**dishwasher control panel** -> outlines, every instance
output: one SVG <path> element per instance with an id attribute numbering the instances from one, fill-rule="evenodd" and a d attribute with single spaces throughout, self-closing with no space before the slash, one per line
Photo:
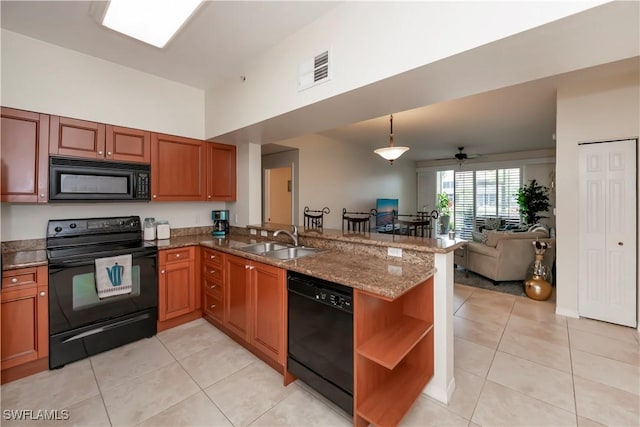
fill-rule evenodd
<path id="1" fill-rule="evenodd" d="M 325 289 L 317 288 L 315 294 L 316 299 L 328 304 L 341 308 L 348 310 L 351 310 L 352 302 L 352 297 L 346 295 L 342 295 Z"/>
<path id="2" fill-rule="evenodd" d="M 322 304 L 333 307 L 337 309 L 351 313 L 353 312 L 353 289 L 349 287 L 314 277 L 295 272 L 288 272 L 288 287 L 289 291 Z"/>

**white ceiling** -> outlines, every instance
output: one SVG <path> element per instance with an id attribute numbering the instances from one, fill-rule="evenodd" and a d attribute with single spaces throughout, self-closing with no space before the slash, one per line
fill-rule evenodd
<path id="1" fill-rule="evenodd" d="M 322 1 L 208 1 L 165 49 L 161 50 L 121 35 L 98 25 L 89 14 L 90 1 L 7 1 L 0 2 L 1 24 L 5 29 L 199 88 L 208 89 L 243 74 L 243 69 L 255 57 L 321 16 L 339 3 Z M 620 64 L 613 64 L 513 86 L 459 99 L 394 113 L 394 138 L 396 145 L 410 146 L 411 150 L 402 157 L 415 160 L 435 159 L 453 156 L 462 145 L 469 154 L 493 154 L 555 147 L 556 87 L 562 79 L 579 78 L 581 73 L 595 74 L 620 72 Z M 388 144 L 389 117 L 383 116 L 333 129 L 320 131 L 321 135 L 374 148 Z M 281 118 L 255 125 L 261 133 L 259 140 L 268 143 L 283 139 Z M 288 137 L 316 131 L 306 128 L 300 114 L 314 115 L 313 107 L 290 115 Z M 638 71 L 638 61 L 632 61 L 621 68 L 625 72 L 634 67 Z M 388 109 L 393 109 L 394 100 L 390 100 Z M 335 107 L 332 114 L 340 114 Z"/>
<path id="2" fill-rule="evenodd" d="M 316 19 L 340 3 L 329 1 L 206 1 L 182 29 L 164 49 L 159 49 L 123 35 L 98 24 L 90 14 L 91 1 L 8 1 L 2 0 L 0 4 L 1 24 L 2 28 L 37 39 L 202 89 L 211 88 L 230 78 L 239 78 L 245 66 L 252 58 L 270 48 Z"/>

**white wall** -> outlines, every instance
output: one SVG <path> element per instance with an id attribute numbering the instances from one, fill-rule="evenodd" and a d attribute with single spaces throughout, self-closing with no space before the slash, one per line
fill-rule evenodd
<path id="1" fill-rule="evenodd" d="M 200 90 L 20 35 L 3 29 L 1 35 L 1 105 L 22 109 L 196 138 L 204 138 L 204 92 Z M 225 203 L 195 203 L 69 204 L 30 205 L 1 203 L 2 228 L 2 241 L 45 237 L 47 219 L 131 215 L 149 216 L 170 221 L 174 228 L 211 225 L 210 210 L 225 208 Z"/>
<path id="2" fill-rule="evenodd" d="M 65 219 L 138 215 L 143 219 L 147 217 L 153 217 L 157 220 L 161 219 L 168 220 L 171 228 L 179 228 L 203 226 L 212 226 L 211 215 L 211 210 L 227 208 L 223 202 L 206 203 L 194 202 L 150 202 L 141 203 L 53 204 L 40 205 L 32 204 L 20 204 L 2 203 L 1 212 L 2 217 L 1 226 L 1 237 L 2 241 L 45 238 L 48 219 Z"/>
<path id="3" fill-rule="evenodd" d="M 2 88 L 1 101 L 2 106 L 53 114 L 201 139 L 204 139 L 204 91 L 47 43 L 5 30 L 1 31 L 1 84 Z"/>
<path id="4" fill-rule="evenodd" d="M 401 158 L 391 165 L 367 148 L 316 135 L 311 135 L 280 142 L 278 144 L 299 148 L 299 211 L 298 224 L 303 224 L 303 210 L 305 205 L 312 209 L 321 209 L 326 206 L 330 208 L 331 213 L 324 217 L 324 228 L 340 229 L 342 225 L 341 217 L 343 208 L 353 211 L 368 211 L 376 206 L 376 198 L 399 198 L 399 212 L 404 213 L 416 212 L 416 181 L 415 162 Z"/>
<path id="5" fill-rule="evenodd" d="M 236 78 L 206 92 L 206 136 L 220 135 L 410 70 L 584 10 L 604 2 L 538 2 L 447 2 L 443 1 L 409 2 L 346 2 L 332 9 L 328 13 L 260 56 L 243 71 L 246 81 Z M 298 65 L 329 48 L 331 49 L 332 78 L 330 82 L 299 92 L 297 88 Z"/>
<path id="6" fill-rule="evenodd" d="M 556 169 L 557 185 L 557 215 L 556 220 L 558 233 L 557 240 L 557 313 L 574 316 L 578 316 L 578 271 L 580 267 L 578 257 L 578 205 L 578 142 L 601 141 L 616 139 L 637 138 L 640 133 L 640 84 L 637 72 L 611 79 L 574 82 L 566 84 L 558 89 L 557 116 L 557 165 Z M 640 308 L 640 291 L 638 304 Z"/>

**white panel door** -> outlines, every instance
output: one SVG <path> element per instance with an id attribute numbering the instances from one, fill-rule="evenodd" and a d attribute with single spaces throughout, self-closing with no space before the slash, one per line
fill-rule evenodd
<path id="1" fill-rule="evenodd" d="M 579 302 L 578 310 L 581 316 L 634 327 L 637 325 L 637 311 L 636 244 L 637 237 L 636 200 L 637 183 L 636 174 L 636 139 L 580 145 L 579 150 Z"/>

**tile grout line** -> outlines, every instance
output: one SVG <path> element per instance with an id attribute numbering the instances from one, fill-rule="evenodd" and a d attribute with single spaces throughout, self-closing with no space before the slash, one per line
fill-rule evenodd
<path id="1" fill-rule="evenodd" d="M 158 336 L 158 339 L 162 345 L 169 353 L 174 360 L 184 371 L 189 377 L 195 383 L 198 388 L 215 407 L 216 407 L 229 423 L 230 425 L 234 426 L 233 422 L 229 419 L 222 409 L 215 403 L 202 387 L 182 364 L 169 349 L 162 340 Z M 177 405 L 183 402 L 189 398 L 195 395 L 200 392 L 190 395 L 170 406 L 159 412 L 160 413 Z M 140 422 L 141 423 L 156 415 L 155 414 Z M 210 386 L 217 383 L 217 381 L 210 385 Z M 222 379 L 229 377 L 227 376 Z"/>
<path id="2" fill-rule="evenodd" d="M 110 426 L 113 426 L 113 423 L 109 414 L 109 412 L 105 402 L 103 392 L 102 394 L 102 389 L 99 382 L 98 383 L 97 375 L 94 368 L 93 363 L 93 358 L 91 357 L 90 356 L 89 361 L 96 385 L 98 389 L 101 400 L 103 404 L 104 409 Z"/>

